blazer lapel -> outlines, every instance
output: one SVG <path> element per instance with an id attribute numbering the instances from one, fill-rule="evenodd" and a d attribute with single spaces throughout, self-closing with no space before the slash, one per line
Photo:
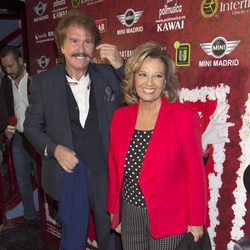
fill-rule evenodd
<path id="1" fill-rule="evenodd" d="M 96 105 L 98 116 L 99 120 L 103 118 L 99 115 L 103 113 L 103 104 L 102 106 L 103 100 L 102 92 L 101 90 L 104 85 L 103 81 L 105 81 L 105 80 L 98 72 L 94 72 L 90 64 L 88 71 L 90 75 L 91 83 L 91 87 L 95 88 L 94 89 Z M 99 122 L 99 125 L 101 125 L 101 122 Z"/>
<path id="2" fill-rule="evenodd" d="M 60 123 L 60 127 L 61 127 L 64 134 L 63 138 L 65 136 L 70 140 L 66 143 L 72 148 L 73 148 L 73 142 L 70 123 L 69 116 L 69 115 L 66 92 L 66 86 L 67 82 L 65 76 L 65 70 L 63 65 L 60 66 L 62 67 L 58 67 L 58 73 L 53 76 L 52 84 L 54 85 L 52 92 L 54 103 L 56 103 L 55 107 L 56 107 L 58 114 L 58 118 L 60 119 L 56 122 Z"/>
<path id="3" fill-rule="evenodd" d="M 124 169 L 126 156 L 127 156 L 128 149 L 130 145 L 131 139 L 133 135 L 136 123 L 137 115 L 139 106 L 138 102 L 136 105 L 130 107 L 131 109 L 129 114 L 124 121 L 123 124 L 118 125 L 120 129 L 120 136 L 122 136 L 118 139 L 118 138 L 116 139 L 122 142 L 123 143 L 119 143 L 118 141 L 117 147 L 119 147 L 119 166 L 121 166 L 119 174 L 121 184 L 123 180 Z"/>
<path id="4" fill-rule="evenodd" d="M 154 130 L 149 142 L 146 154 L 145 155 L 142 166 L 140 177 L 141 178 L 147 170 L 150 165 L 151 160 L 155 158 L 155 154 L 158 154 L 163 151 L 161 151 L 161 143 L 163 139 L 162 136 L 167 133 L 168 128 L 168 124 L 166 121 L 166 115 L 167 117 L 169 112 L 168 108 L 168 104 L 167 100 L 164 99 L 166 98 L 162 98 L 162 101 L 159 113 L 156 122 Z M 165 140 L 163 143 L 166 144 Z"/>

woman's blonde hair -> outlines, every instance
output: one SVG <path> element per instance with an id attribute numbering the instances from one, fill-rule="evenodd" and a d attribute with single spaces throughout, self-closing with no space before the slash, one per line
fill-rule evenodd
<path id="1" fill-rule="evenodd" d="M 167 98 L 169 102 L 175 102 L 178 98 L 179 90 L 179 86 L 178 79 L 176 73 L 176 69 L 175 64 L 169 53 L 161 47 L 158 43 L 154 42 L 147 42 L 137 47 L 132 55 L 126 63 L 125 70 L 125 79 L 123 82 L 123 93 L 124 101 L 128 104 L 134 104 L 138 102 L 138 97 L 135 91 L 134 82 L 135 78 L 135 74 L 139 71 L 143 62 L 147 57 L 156 58 L 160 59 L 164 63 L 165 67 L 166 86 L 162 94 Z"/>

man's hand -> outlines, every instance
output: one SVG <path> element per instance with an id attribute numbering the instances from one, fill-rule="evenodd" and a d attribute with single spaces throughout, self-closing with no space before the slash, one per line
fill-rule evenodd
<path id="1" fill-rule="evenodd" d="M 202 237 L 203 233 L 203 226 L 188 226 L 188 230 L 187 231 L 192 233 L 194 237 L 194 241 L 196 242 Z"/>
<path id="2" fill-rule="evenodd" d="M 97 46 L 96 49 L 99 50 L 101 59 L 105 61 L 107 61 L 107 63 L 109 63 L 116 69 L 120 68 L 123 64 L 123 60 L 116 46 L 111 44 L 104 43 Z"/>
<path id="3" fill-rule="evenodd" d="M 216 109 L 213 115 L 213 116 L 210 117 L 210 121 L 206 129 L 202 135 L 202 145 L 203 151 L 206 151 L 208 145 L 211 144 L 215 144 L 226 143 L 230 142 L 230 140 L 228 136 L 228 128 L 235 125 L 234 124 L 234 123 L 223 121 L 223 117 L 226 117 L 226 113 L 229 107 L 228 105 L 219 105 Z"/>
<path id="4" fill-rule="evenodd" d="M 76 165 L 79 162 L 75 152 L 64 146 L 60 145 L 58 145 L 55 150 L 55 157 L 59 164 L 66 172 L 71 173 L 72 173 Z"/>
<path id="5" fill-rule="evenodd" d="M 4 132 L 5 132 L 5 134 L 8 139 L 12 139 L 13 135 L 14 135 L 15 131 L 16 128 L 14 126 L 8 125 Z"/>

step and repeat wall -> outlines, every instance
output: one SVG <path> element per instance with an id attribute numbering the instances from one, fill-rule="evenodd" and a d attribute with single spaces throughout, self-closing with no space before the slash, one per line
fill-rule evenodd
<path id="1" fill-rule="evenodd" d="M 56 64 L 57 58 L 54 40 L 54 30 L 59 18 L 66 14 L 71 8 L 78 8 L 89 13 L 94 19 L 102 35 L 102 42 L 108 42 L 116 45 L 124 59 L 129 57 L 137 45 L 149 41 L 156 41 L 171 53 L 176 63 L 181 89 L 180 100 L 198 111 L 200 115 L 202 129 L 204 130 L 208 124 L 211 116 L 218 107 L 225 112 L 219 118 L 220 122 L 229 121 L 235 123 L 234 127 L 229 128 L 230 143 L 213 145 L 210 150 L 210 156 L 206 167 L 208 187 L 208 210 L 207 229 L 211 238 L 213 249 L 233 249 L 234 243 L 245 236 L 250 236 L 250 199 L 243 182 L 245 171 L 250 163 L 250 44 L 250 0 L 235 1 L 231 0 L 212 1 L 156 0 L 119 0 L 26 0 L 29 59 L 29 70 L 31 74 L 41 73 Z M 49 240 L 60 237 L 60 231 L 54 215 L 56 206 L 49 198 L 42 194 L 40 198 L 42 202 L 40 210 L 44 217 L 45 234 Z M 96 250 L 93 226 L 90 225 L 90 231 L 89 244 Z"/>

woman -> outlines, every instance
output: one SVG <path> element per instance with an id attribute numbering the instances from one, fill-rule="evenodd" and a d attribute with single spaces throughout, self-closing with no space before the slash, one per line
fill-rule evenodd
<path id="1" fill-rule="evenodd" d="M 193 233 L 196 241 L 202 236 L 206 213 L 205 177 L 202 156 L 201 138 L 197 113 L 176 102 L 179 90 L 174 63 L 169 54 L 153 41 L 139 46 L 127 62 L 125 70 L 125 78 L 123 92 L 125 100 L 128 105 L 116 111 L 111 124 L 110 135 L 109 162 L 109 183 L 108 212 L 110 213 L 112 226 L 116 231 L 121 233 L 124 250 L 146 250 L 175 249 L 185 233 L 189 231 Z M 121 225 L 119 215 L 120 209 L 122 210 Z"/>

